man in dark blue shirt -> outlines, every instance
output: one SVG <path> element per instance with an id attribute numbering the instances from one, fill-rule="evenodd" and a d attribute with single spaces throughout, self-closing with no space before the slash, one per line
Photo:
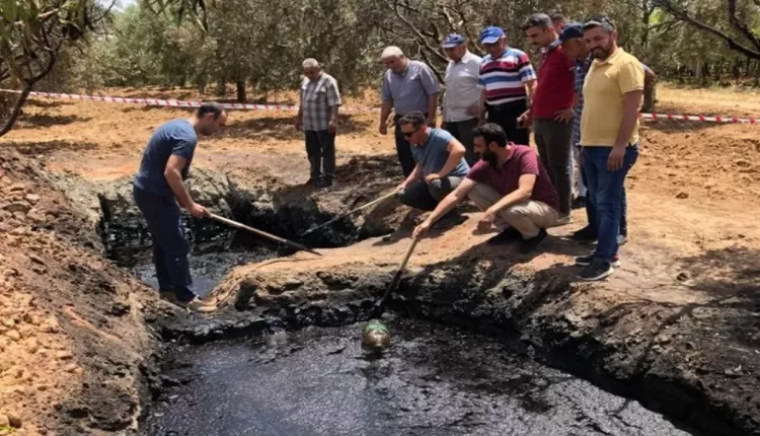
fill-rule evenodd
<path id="1" fill-rule="evenodd" d="M 187 177 L 197 143 L 197 134 L 208 136 L 224 127 L 227 117 L 224 107 L 215 103 L 204 103 L 191 118 L 174 120 L 164 124 L 157 129 L 149 141 L 144 153 L 140 168 L 134 180 L 134 199 L 147 222 L 153 241 L 154 259 L 161 297 L 192 310 L 203 312 L 214 311 L 215 307 L 201 301 L 193 291 L 188 257 L 190 249 L 182 231 L 179 205 L 195 217 L 205 217 L 210 214 L 206 208 L 194 202 L 190 196 L 184 182 Z"/>

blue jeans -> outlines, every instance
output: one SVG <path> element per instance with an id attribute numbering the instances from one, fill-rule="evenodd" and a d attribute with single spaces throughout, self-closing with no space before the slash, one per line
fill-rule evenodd
<path id="1" fill-rule="evenodd" d="M 608 170 L 608 160 L 612 147 L 583 147 L 583 167 L 588 181 L 588 199 L 596 207 L 595 223 L 598 233 L 598 243 L 594 257 L 608 262 L 612 261 L 618 250 L 617 237 L 620 231 L 621 221 L 626 204 L 624 184 L 627 173 L 634 166 L 639 154 L 638 144 L 626 148 L 623 167 L 619 170 L 612 172 Z"/>
<path id="2" fill-rule="evenodd" d="M 153 242 L 153 253 L 155 268 L 160 290 L 165 291 L 173 290 L 177 298 L 182 301 L 188 301 L 194 298 L 195 294 L 192 290 L 192 280 L 189 263 L 189 257 L 190 247 L 184 236 L 181 225 L 181 217 L 180 210 L 173 195 L 157 195 L 149 193 L 134 186 L 133 194 L 138 207 L 146 220 Z"/>
<path id="3" fill-rule="evenodd" d="M 597 211 L 596 206 L 590 197 L 587 188 L 584 196 L 586 197 L 586 209 L 588 224 L 594 231 L 597 236 L 599 231 L 597 223 Z M 625 187 L 623 187 L 622 198 L 622 209 L 621 214 L 619 234 L 627 237 L 627 197 Z M 581 181 L 586 188 L 588 183 L 587 181 L 586 170 L 581 166 L 580 170 L 581 172 Z"/>

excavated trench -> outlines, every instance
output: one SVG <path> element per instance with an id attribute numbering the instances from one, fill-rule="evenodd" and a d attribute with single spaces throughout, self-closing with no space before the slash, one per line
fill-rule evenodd
<path id="1" fill-rule="evenodd" d="M 582 379 L 548 367 L 532 347 L 526 347 L 502 320 L 462 316 L 458 311 L 442 309 L 440 304 L 402 297 L 391 302 L 389 324 L 394 336 L 394 346 L 381 358 L 366 355 L 360 348 L 359 332 L 375 296 L 357 291 L 333 302 L 313 301 L 267 304 L 252 308 L 244 304 L 228 307 L 212 318 L 197 317 L 158 319 L 152 325 L 167 342 L 161 373 L 152 375 L 153 402 L 143 414 L 142 433 L 146 435 L 331 435 L 354 434 L 377 435 L 485 435 L 500 434 L 545 435 L 674 435 L 698 434 L 681 423 L 674 423 L 631 400 L 607 392 Z M 247 192 L 227 180 L 220 184 L 217 175 L 206 176 L 216 182 L 193 188 L 214 211 L 294 240 L 301 231 L 331 217 L 310 203 L 277 204 L 266 191 Z M 185 226 L 195 247 L 192 266 L 198 293 L 208 294 L 233 266 L 288 254 L 286 250 L 211 223 L 188 219 Z M 101 230 L 109 257 L 155 288 L 155 281 L 148 251 L 149 238 L 135 210 L 128 205 L 128 194 L 124 186 L 99 197 L 103 213 Z M 368 230 L 350 219 L 306 242 L 316 246 L 344 246 L 364 238 L 390 232 L 392 226 L 376 226 Z M 413 281 L 403 280 L 399 295 L 415 293 Z M 362 288 L 376 291 L 385 285 L 383 281 Z"/>

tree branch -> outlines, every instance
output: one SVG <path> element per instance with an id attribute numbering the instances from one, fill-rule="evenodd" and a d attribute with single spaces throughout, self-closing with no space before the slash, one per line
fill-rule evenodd
<path id="1" fill-rule="evenodd" d="M 30 84 L 25 84 L 18 99 L 15 104 L 9 116 L 0 127 L 0 137 L 4 136 L 7 133 L 11 130 L 18 118 L 21 112 L 21 109 L 27 99 L 32 88 Z"/>
<path id="2" fill-rule="evenodd" d="M 384 2 L 396 15 L 417 37 L 418 43 L 423 44 L 429 51 L 435 55 L 437 59 L 443 62 L 448 62 L 448 59 L 438 50 L 430 45 L 425 37 L 416 26 L 405 17 L 401 13 L 399 9 L 399 3 L 395 0 L 392 5 L 390 0 L 384 0 Z M 434 64 L 428 63 L 432 68 Z"/>
<path id="3" fill-rule="evenodd" d="M 689 24 L 692 26 L 710 33 L 726 42 L 729 48 L 754 59 L 760 59 L 760 52 L 747 47 L 720 30 L 701 21 L 691 16 L 688 11 L 683 10 L 675 6 L 672 0 L 655 0 L 656 4 L 676 18 Z"/>
<path id="4" fill-rule="evenodd" d="M 760 51 L 760 41 L 756 35 L 750 30 L 746 23 L 742 23 L 737 16 L 737 0 L 726 0 L 728 9 L 729 17 L 729 21 L 733 27 L 737 29 L 754 45 L 756 49 Z"/>
<path id="5" fill-rule="evenodd" d="M 469 47 L 474 49 L 475 45 L 476 38 L 474 38 L 469 29 L 469 21 L 464 11 L 464 7 L 470 0 L 456 0 L 456 8 L 454 9 L 460 19 L 460 25 L 463 30 L 468 41 Z"/>
<path id="6" fill-rule="evenodd" d="M 440 84 L 444 83 L 444 75 L 431 61 L 426 53 L 425 47 L 421 46 L 420 42 L 417 42 L 418 47 L 420 54 L 423 58 L 426 64 L 430 66 L 437 78 Z"/>

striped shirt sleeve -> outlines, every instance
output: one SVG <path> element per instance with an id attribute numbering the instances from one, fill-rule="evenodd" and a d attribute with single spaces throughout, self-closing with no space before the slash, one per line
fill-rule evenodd
<path id="1" fill-rule="evenodd" d="M 489 58 L 484 58 L 481 64 L 480 65 L 478 72 L 478 79 L 477 88 L 480 89 L 485 89 L 486 85 L 483 74 L 483 66 L 487 63 L 488 59 Z"/>
<path id="2" fill-rule="evenodd" d="M 538 79 L 536 73 L 527 54 L 523 53 L 519 57 L 519 66 L 520 76 L 523 83 L 531 81 Z"/>

